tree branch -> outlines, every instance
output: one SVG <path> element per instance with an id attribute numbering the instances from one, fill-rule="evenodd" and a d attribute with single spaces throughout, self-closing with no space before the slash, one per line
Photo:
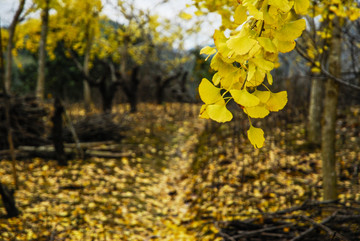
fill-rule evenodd
<path id="1" fill-rule="evenodd" d="M 360 86 L 352 84 L 346 81 L 341 78 L 336 77 L 333 75 L 328 71 L 326 69 L 322 64 L 319 66 L 316 65 L 315 61 L 306 55 L 302 49 L 296 45 L 296 50 L 300 55 L 301 56 L 315 66 L 319 67 L 322 73 L 327 77 L 334 80 L 340 84 L 347 86 L 360 91 Z"/>
<path id="2" fill-rule="evenodd" d="M 103 77 L 99 77 L 98 79 L 91 78 L 85 71 L 84 67 L 83 66 L 77 58 L 73 50 L 71 49 L 67 49 L 69 52 L 76 66 L 83 76 L 89 83 L 90 85 L 95 86 L 99 85 Z"/>

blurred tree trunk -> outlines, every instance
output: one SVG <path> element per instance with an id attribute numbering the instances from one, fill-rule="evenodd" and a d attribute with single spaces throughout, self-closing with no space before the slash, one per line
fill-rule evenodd
<path id="1" fill-rule="evenodd" d="M 20 0 L 19 2 L 19 6 L 8 29 L 9 35 L 9 37 L 6 52 L 6 61 L 5 76 L 4 83 L 5 89 L 7 93 L 10 93 L 11 84 L 12 72 L 12 57 L 13 41 L 15 33 L 16 27 L 20 19 L 20 16 L 24 8 L 25 2 L 25 0 Z"/>
<path id="2" fill-rule="evenodd" d="M 338 100 L 339 90 L 339 84 L 334 80 L 329 78 L 326 82 L 325 87 L 324 116 L 324 122 L 322 130 L 322 154 L 323 176 L 323 184 L 324 200 L 335 200 L 338 198 L 337 187 L 336 162 L 335 142 L 336 132 L 336 120 Z M 333 21 L 333 26 L 331 43 L 329 57 L 329 72 L 336 77 L 340 77 L 341 71 L 341 28 L 339 18 L 335 17 Z"/>
<path id="3" fill-rule="evenodd" d="M 5 125 L 7 132 L 7 139 L 11 157 L 12 165 L 13 176 L 15 188 L 18 189 L 18 180 L 16 166 L 15 152 L 14 147 L 13 138 L 13 134 L 12 130 L 10 112 L 11 108 L 10 95 L 6 86 L 5 78 L 4 73 L 4 62 L 2 49 L 2 39 L 1 30 L 0 33 L 0 77 L 4 96 L 5 108 Z M 0 186 L 1 190 L 1 194 L 4 202 L 8 200 L 9 200 L 5 195 L 6 187 L 4 186 Z M 11 210 L 6 209 L 8 213 L 8 217 L 12 215 L 14 210 L 12 206 L 10 201 L 10 208 Z"/>
<path id="4" fill-rule="evenodd" d="M 137 66 L 133 67 L 129 85 L 126 89 L 125 85 L 120 85 L 124 87 L 125 87 L 124 91 L 126 94 L 128 98 L 130 105 L 130 112 L 133 113 L 137 112 L 138 96 L 138 89 L 140 81 L 138 77 L 139 67 L 140 66 Z"/>
<path id="5" fill-rule="evenodd" d="M 86 29 L 86 35 L 85 40 L 86 38 L 86 44 L 84 56 L 84 62 L 83 64 L 84 74 L 88 76 L 89 74 L 89 69 L 90 55 L 93 39 L 93 38 L 90 32 L 90 28 L 89 24 L 87 24 Z M 83 81 L 83 87 L 84 103 L 85 111 L 88 113 L 90 111 L 91 103 L 91 90 L 89 82 L 85 79 Z"/>
<path id="6" fill-rule="evenodd" d="M 157 86 L 156 93 L 157 104 L 160 105 L 164 102 L 164 98 L 165 90 L 170 84 L 173 80 L 177 79 L 181 74 L 180 70 L 178 73 L 168 77 L 167 78 L 163 80 L 162 76 L 160 75 L 159 75 L 155 78 L 156 86 Z"/>
<path id="7" fill-rule="evenodd" d="M 63 118 L 62 118 L 64 111 L 64 107 L 61 102 L 61 100 L 57 97 L 55 98 L 54 107 L 54 114 L 52 118 L 51 118 L 53 123 L 52 134 L 52 138 L 56 155 L 56 158 L 59 166 L 67 166 L 67 161 L 64 149 L 63 138 L 63 127 L 62 122 L 63 124 Z"/>
<path id="8" fill-rule="evenodd" d="M 117 92 L 118 82 L 114 82 L 105 77 L 103 78 L 102 78 L 99 84 L 98 84 L 102 100 L 102 111 L 105 113 L 111 113 L 113 104 L 113 100 L 115 96 L 116 90 Z"/>
<path id="9" fill-rule="evenodd" d="M 19 216 L 19 212 L 16 206 L 14 195 L 14 190 L 10 190 L 7 186 L 1 183 L 0 184 L 0 195 L 2 199 L 2 202 L 5 208 L 7 215 L 8 218 L 15 217 Z"/>
<path id="10" fill-rule="evenodd" d="M 312 80 L 310 98 L 309 112 L 308 119 L 308 135 L 307 135 L 309 143 L 321 146 L 321 120 L 322 116 L 323 94 L 323 89 L 324 87 L 323 80 L 318 78 L 313 78 Z"/>
<path id="11" fill-rule="evenodd" d="M 1 17 L 0 19 L 0 90 L 4 91 L 5 93 L 5 89 L 4 85 L 5 87 L 4 78 L 5 80 L 4 71 L 4 57 L 3 53 L 2 36 L 2 30 L 1 32 L 2 27 L 1 22 Z"/>
<path id="12" fill-rule="evenodd" d="M 48 28 L 49 16 L 49 4 L 50 0 L 46 0 L 45 2 L 45 6 L 42 10 L 41 17 L 42 22 L 41 27 L 41 35 L 39 47 L 39 51 L 38 70 L 38 74 L 36 90 L 36 96 L 39 100 L 43 100 L 44 99 L 45 85 L 45 74 L 46 52 L 46 45 Z"/>

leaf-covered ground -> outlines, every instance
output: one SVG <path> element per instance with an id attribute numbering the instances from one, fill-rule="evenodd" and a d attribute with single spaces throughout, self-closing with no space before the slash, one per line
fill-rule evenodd
<path id="1" fill-rule="evenodd" d="M 247 128 L 247 124 L 237 117 L 231 124 L 217 124 L 197 118 L 199 106 L 184 104 L 169 104 L 165 106 L 142 104 L 138 114 L 124 116 L 130 128 L 120 147 L 124 153 L 131 153 L 131 156 L 118 159 L 106 159 L 94 158 L 87 160 L 71 160 L 69 167 L 58 167 L 55 161 L 36 158 L 29 160 L 19 161 L 17 166 L 20 183 L 20 187 L 16 194 L 17 206 L 22 212 L 20 217 L 8 219 L 0 218 L 0 240 L 222 240 L 217 235 L 221 222 L 257 217 L 265 212 L 272 212 L 298 205 L 307 200 L 321 200 L 321 164 L 319 150 L 309 148 L 304 141 L 305 130 L 303 121 L 298 120 L 282 123 L 280 119 L 273 119 L 268 122 L 256 123 L 268 129 L 265 149 L 254 150 L 243 135 Z M 359 108 L 352 108 L 345 113 L 347 117 L 339 121 L 338 135 L 339 139 L 338 148 L 340 197 L 343 204 L 360 202 L 359 172 L 360 164 Z M 0 171 L 0 182 L 12 185 L 11 162 L 2 159 Z M 5 211 L 0 201 L 0 215 L 4 215 Z M 123 116 L 123 112 L 119 110 L 119 116 Z"/>

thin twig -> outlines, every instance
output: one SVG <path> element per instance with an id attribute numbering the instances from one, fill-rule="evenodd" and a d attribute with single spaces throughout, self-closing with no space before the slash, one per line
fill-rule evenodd
<path id="1" fill-rule="evenodd" d="M 312 59 L 306 55 L 302 49 L 299 48 L 301 47 L 296 46 L 296 49 L 299 54 L 305 59 L 311 63 L 315 66 L 316 66 L 320 69 L 323 74 L 329 78 L 334 80 L 339 83 L 357 90 L 360 90 L 360 86 L 352 84 L 342 79 L 335 76 L 328 71 L 327 71 L 323 65 L 318 66 L 313 59 Z"/>
<path id="2" fill-rule="evenodd" d="M 215 227 L 219 230 L 219 233 L 218 234 L 223 237 L 232 241 L 236 241 L 235 238 L 234 238 L 227 234 L 223 232 L 222 231 L 220 227 L 218 226 L 218 222 L 216 222 L 214 223 Z"/>
<path id="3" fill-rule="evenodd" d="M 286 224 L 278 226 L 269 227 L 256 230 L 251 231 L 243 232 L 240 234 L 231 237 L 235 239 L 238 238 L 246 237 L 256 235 L 261 233 L 278 229 L 280 229 L 293 226 L 296 224 L 292 224 L 288 223 L 290 224 Z"/>
<path id="4" fill-rule="evenodd" d="M 318 223 L 312 219 L 306 216 L 300 216 L 304 219 L 310 222 L 314 225 L 318 227 L 319 227 L 324 230 L 331 236 L 335 236 L 342 240 L 343 241 L 351 241 L 339 233 L 334 231 L 328 227 L 324 225 L 326 223 L 333 219 L 337 215 L 338 211 L 335 211 L 333 214 L 320 223 Z"/>

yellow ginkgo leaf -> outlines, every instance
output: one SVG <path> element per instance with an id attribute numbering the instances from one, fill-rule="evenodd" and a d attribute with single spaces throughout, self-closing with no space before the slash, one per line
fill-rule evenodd
<path id="1" fill-rule="evenodd" d="M 250 4 L 246 6 L 248 7 L 247 8 L 248 10 L 250 15 L 254 17 L 255 19 L 259 20 L 263 20 L 263 12 L 258 10 L 259 9 L 254 6 L 255 5 Z"/>
<path id="2" fill-rule="evenodd" d="M 257 42 L 250 50 L 248 54 L 248 59 L 252 58 L 258 54 L 261 50 L 261 44 L 260 46 Z"/>
<path id="3" fill-rule="evenodd" d="M 247 19 L 247 9 L 246 7 L 242 5 L 238 5 L 235 11 L 234 16 L 234 22 L 239 25 L 243 24 Z"/>
<path id="4" fill-rule="evenodd" d="M 227 42 L 227 46 L 236 53 L 236 54 L 241 55 L 247 54 L 250 50 L 257 42 L 255 39 L 252 39 L 247 36 L 241 37 L 236 36 L 234 37 L 230 37 L 230 38 Z"/>
<path id="5" fill-rule="evenodd" d="M 247 75 L 247 79 L 248 81 L 252 79 L 255 74 L 256 70 L 256 67 L 254 63 L 250 62 L 249 62 Z"/>
<path id="6" fill-rule="evenodd" d="M 263 118 L 267 116 L 270 112 L 266 107 L 262 105 L 258 105 L 258 106 L 251 107 L 247 107 L 243 109 L 245 113 L 251 117 L 252 118 Z"/>
<path id="7" fill-rule="evenodd" d="M 295 0 L 294 3 L 294 8 L 296 13 L 299 14 L 306 14 L 310 4 L 309 0 Z"/>
<path id="8" fill-rule="evenodd" d="M 278 39 L 274 39 L 273 43 L 275 44 L 279 52 L 286 53 L 292 51 L 295 47 L 296 44 L 294 40 L 290 41 L 283 41 Z"/>
<path id="9" fill-rule="evenodd" d="M 233 65 L 226 62 L 224 60 L 219 53 L 217 53 L 215 54 L 211 61 L 210 67 L 214 70 L 217 71 L 219 71 L 219 74 L 222 75 L 225 73 L 235 71 L 236 69 Z"/>
<path id="10" fill-rule="evenodd" d="M 230 121 L 233 117 L 232 113 L 226 108 L 225 104 L 221 105 L 217 105 L 208 105 L 207 110 L 207 112 L 210 118 L 218 122 L 225 122 Z"/>
<path id="11" fill-rule="evenodd" d="M 266 9 L 265 11 L 264 9 L 263 16 L 265 23 L 271 25 L 275 23 L 276 21 L 274 17 L 276 17 L 272 14 Z M 271 7 L 269 9 L 273 8 L 275 7 Z"/>
<path id="12" fill-rule="evenodd" d="M 206 104 L 213 104 L 222 99 L 220 92 L 220 88 L 215 87 L 210 81 L 205 78 L 203 78 L 199 86 L 199 94 L 202 101 Z"/>
<path id="13" fill-rule="evenodd" d="M 300 20 L 293 21 L 285 24 L 279 31 L 275 32 L 275 36 L 276 38 L 281 40 L 282 41 L 292 41 L 299 37 L 302 33 L 306 26 L 306 23 L 304 19 L 298 19 Z"/>
<path id="14" fill-rule="evenodd" d="M 207 112 L 207 106 L 209 106 L 205 104 L 203 105 L 202 106 L 200 110 L 200 114 L 199 117 L 201 118 L 208 119 L 210 118 Z"/>
<path id="15" fill-rule="evenodd" d="M 290 3 L 288 0 L 269 0 L 268 4 L 277 8 L 284 12 L 289 12 L 292 7 L 291 1 Z"/>
<path id="16" fill-rule="evenodd" d="M 271 111 L 276 112 L 284 108 L 288 100 L 287 97 L 287 92 L 285 91 L 280 91 L 282 92 L 275 93 L 271 93 L 270 97 L 267 103 L 266 104 L 267 108 Z"/>
<path id="17" fill-rule="evenodd" d="M 250 60 L 250 61 L 254 63 L 257 67 L 262 69 L 266 71 L 271 71 L 274 67 L 274 63 L 264 59 L 265 58 L 257 57 Z"/>
<path id="18" fill-rule="evenodd" d="M 200 54 L 204 54 L 208 55 L 205 60 L 206 62 L 208 58 L 212 55 L 216 53 L 216 49 L 209 46 L 207 46 L 205 47 L 200 50 Z"/>
<path id="19" fill-rule="evenodd" d="M 213 36 L 215 45 L 218 51 L 219 52 L 220 52 L 223 57 L 229 57 L 231 51 L 228 47 L 226 42 L 227 42 L 228 39 L 225 37 L 224 33 L 219 30 L 215 30 L 214 34 Z"/>
<path id="20" fill-rule="evenodd" d="M 273 83 L 273 78 L 270 72 L 267 72 L 267 78 L 269 85 L 272 85 Z"/>
<path id="21" fill-rule="evenodd" d="M 235 89 L 229 91 L 234 99 L 234 101 L 242 106 L 246 107 L 250 107 L 258 105 L 260 102 L 259 98 L 254 95 L 249 93 L 246 89 L 240 90 L 233 90 Z"/>
<path id="22" fill-rule="evenodd" d="M 234 81 L 234 77 L 233 74 L 229 73 L 229 74 L 222 78 L 221 79 L 220 84 L 221 82 L 221 87 L 227 89 L 229 89 L 232 85 Z"/>
<path id="23" fill-rule="evenodd" d="M 247 80 L 246 85 L 248 87 L 256 87 L 260 85 L 261 85 L 264 80 L 266 72 L 259 68 L 256 68 L 256 70 L 253 76 L 253 78 Z"/>
<path id="24" fill-rule="evenodd" d="M 262 129 L 254 127 L 253 128 L 252 124 L 247 132 L 248 137 L 251 143 L 255 148 L 259 148 L 263 147 L 265 139 L 264 137 L 264 133 Z"/>
<path id="25" fill-rule="evenodd" d="M 259 98 L 261 103 L 265 103 L 269 100 L 271 92 L 269 91 L 263 91 L 257 90 L 252 93 Z"/>
<path id="26" fill-rule="evenodd" d="M 276 47 L 273 43 L 271 39 L 266 37 L 261 37 L 257 38 L 257 39 L 259 43 L 264 49 L 266 51 L 270 52 L 275 53 L 277 52 L 277 48 Z"/>
<path id="27" fill-rule="evenodd" d="M 212 81 L 215 86 L 219 84 L 221 80 L 221 77 L 218 73 L 218 72 L 214 74 L 212 78 Z"/>

